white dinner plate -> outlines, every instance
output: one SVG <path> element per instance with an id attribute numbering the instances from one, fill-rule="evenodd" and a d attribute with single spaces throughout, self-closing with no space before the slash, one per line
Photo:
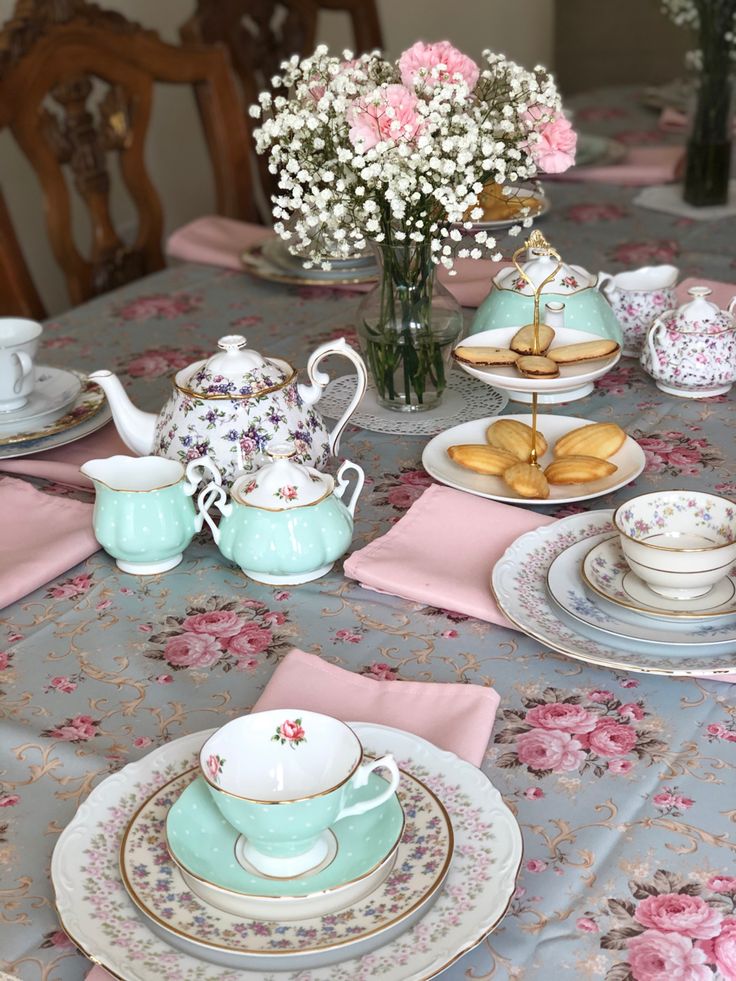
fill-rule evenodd
<path id="1" fill-rule="evenodd" d="M 502 919 L 514 893 L 522 854 L 522 839 L 517 821 L 489 780 L 474 766 L 416 736 L 388 727 L 362 723 L 350 723 L 368 753 L 392 753 L 400 767 L 416 776 L 445 803 L 453 825 L 455 853 L 445 885 L 431 910 L 422 918 L 418 934 L 412 929 L 370 954 L 370 973 L 384 981 L 424 981 L 437 975 L 483 939 Z M 84 954 L 124 981 L 224 981 L 233 977 L 232 972 L 170 946 L 140 918 L 121 881 L 117 855 L 124 830 L 142 801 L 177 775 L 197 765 L 200 748 L 214 729 L 176 739 L 103 780 L 91 793 L 61 835 L 54 850 L 51 869 L 58 913 L 66 932 Z M 344 981 L 369 968 L 365 962 L 349 959 L 337 965 L 314 968 L 308 972 L 310 981 Z M 237 975 L 244 981 L 305 981 L 305 972 L 243 971 Z"/>
<path id="2" fill-rule="evenodd" d="M 454 463 L 446 453 L 451 445 L 486 443 L 486 429 L 498 419 L 512 419 L 530 425 L 532 416 L 525 414 L 485 418 L 461 424 L 435 436 L 425 447 L 422 457 L 423 468 L 437 480 L 451 487 L 494 500 L 532 505 L 556 505 L 588 500 L 617 490 L 634 480 L 643 470 L 645 463 L 644 453 L 636 441 L 628 436 L 622 448 L 609 459 L 618 469 L 608 477 L 576 485 L 550 485 L 550 495 L 547 499 L 524 498 L 517 494 L 499 477 L 477 474 Z M 540 412 L 538 419 L 538 428 L 548 441 L 548 451 L 539 461 L 543 469 L 552 461 L 552 447 L 557 440 L 571 430 L 590 424 L 590 420 L 574 417 L 550 415 Z"/>
<path id="3" fill-rule="evenodd" d="M 628 649 L 618 649 L 611 644 L 589 638 L 561 619 L 547 591 L 547 572 L 553 560 L 574 542 L 589 540 L 610 530 L 612 509 L 573 515 L 520 536 L 507 550 L 491 572 L 491 587 L 499 608 L 520 630 L 553 650 L 582 662 L 623 671 L 676 676 L 736 676 L 736 643 L 728 653 L 705 656 L 698 654 L 693 656 L 672 652 L 668 654 L 639 653 Z"/>
<path id="4" fill-rule="evenodd" d="M 328 273 L 320 269 L 305 269 L 304 264 L 305 259 L 290 252 L 287 243 L 279 238 L 265 240 L 261 248 L 261 255 L 286 271 L 291 271 L 309 277 L 315 272 Z M 364 253 L 345 258 L 332 258 L 330 262 L 332 267 L 332 275 L 335 276 L 334 270 L 349 271 L 376 266 L 376 259 L 370 250 L 366 250 Z"/>
<path id="5" fill-rule="evenodd" d="M 612 614 L 608 606 L 604 609 L 596 596 L 587 593 L 581 573 L 581 566 L 587 550 L 608 538 L 609 529 L 599 535 L 570 545 L 553 560 L 547 572 L 547 588 L 551 598 L 563 615 L 573 621 L 571 626 L 593 639 L 632 651 L 663 655 L 717 656 L 736 649 L 736 620 L 715 625 L 707 624 L 693 624 L 687 632 L 670 627 L 667 622 L 659 622 L 640 616 L 625 620 Z"/>
<path id="6" fill-rule="evenodd" d="M 529 394 L 537 392 L 547 396 L 555 395 L 554 403 L 564 402 L 566 393 L 575 393 L 575 398 L 581 398 L 592 391 L 594 381 L 607 373 L 618 363 L 622 355 L 620 347 L 617 352 L 603 359 L 575 364 L 561 365 L 559 377 L 553 378 L 529 378 L 521 376 L 513 365 L 485 367 L 470 365 L 456 358 L 456 363 L 468 374 L 494 387 L 508 392 L 512 395 L 516 393 Z M 522 325 L 516 325 L 511 327 L 500 327 L 469 335 L 455 346 L 480 347 L 484 346 L 506 348 Z M 594 341 L 602 339 L 587 332 L 564 328 L 555 328 L 553 347 Z"/>
<path id="7" fill-rule="evenodd" d="M 103 392 L 99 387 L 87 381 L 81 392 L 73 404 L 63 416 L 36 432 L 10 437 L 0 437 L 0 459 L 12 459 L 42 452 L 64 446 L 96 431 L 110 421 L 112 416 Z"/>
<path id="8" fill-rule="evenodd" d="M 349 269 L 333 269 L 328 271 L 317 268 L 307 270 L 302 268 L 288 270 L 267 258 L 263 251 L 263 246 L 256 246 L 244 251 L 240 256 L 244 269 L 257 278 L 267 281 L 299 286 L 332 286 L 367 284 L 377 281 L 378 269 L 376 265 Z"/>
<path id="9" fill-rule="evenodd" d="M 80 394 L 84 377 L 81 373 L 43 365 L 35 365 L 35 387 L 25 405 L 12 411 L 0 413 L 0 436 L 11 436 L 36 431 L 50 424 L 63 415 L 68 407 L 72 405 Z"/>

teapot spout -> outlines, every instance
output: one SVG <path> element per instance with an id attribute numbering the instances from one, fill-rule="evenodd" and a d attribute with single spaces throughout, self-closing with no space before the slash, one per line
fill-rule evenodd
<path id="1" fill-rule="evenodd" d="M 98 370 L 89 375 L 89 380 L 100 386 L 104 391 L 111 409 L 116 428 L 123 442 L 134 452 L 142 456 L 150 454 L 153 450 L 155 427 L 157 415 L 141 411 L 132 404 L 119 379 L 112 372 L 105 370 Z"/>

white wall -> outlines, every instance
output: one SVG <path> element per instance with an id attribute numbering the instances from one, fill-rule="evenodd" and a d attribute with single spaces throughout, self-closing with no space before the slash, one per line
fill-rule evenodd
<path id="1" fill-rule="evenodd" d="M 428 40 L 449 39 L 471 56 L 478 57 L 484 46 L 501 51 L 528 67 L 540 62 L 550 66 L 553 47 L 553 0 L 377 0 L 389 55 L 396 56 L 418 38 Z M 167 231 L 214 209 L 214 195 L 210 168 L 191 92 L 174 86 L 162 86 L 157 90 L 146 153 L 150 173 L 163 201 Z M 56 313 L 69 307 L 65 285 L 48 245 L 41 196 L 35 175 L 7 132 L 0 132 L 0 183 L 31 272 L 50 313 Z M 193 9 L 193 0 L 100 0 L 103 6 L 121 11 L 126 16 L 160 32 L 164 39 L 177 43 L 177 29 Z M 327 14 L 321 27 L 322 38 L 332 47 L 341 48 L 350 44 L 346 18 L 339 14 Z M 134 229 L 134 211 L 123 194 L 117 191 L 113 204 L 120 228 Z M 83 251 L 90 233 L 82 213 L 77 222 L 77 236 Z M 15 0 L 0 0 L 0 23 L 10 18 Z"/>

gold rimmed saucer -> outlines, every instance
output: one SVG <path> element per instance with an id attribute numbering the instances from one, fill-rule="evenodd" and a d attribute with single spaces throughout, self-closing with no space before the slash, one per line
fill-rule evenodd
<path id="1" fill-rule="evenodd" d="M 261 245 L 251 247 L 242 252 L 240 257 L 244 268 L 248 273 L 262 280 L 296 286 L 325 287 L 372 284 L 378 280 L 378 270 L 374 267 L 363 272 L 356 271 L 342 275 L 326 276 L 293 275 L 280 268 L 263 256 Z"/>

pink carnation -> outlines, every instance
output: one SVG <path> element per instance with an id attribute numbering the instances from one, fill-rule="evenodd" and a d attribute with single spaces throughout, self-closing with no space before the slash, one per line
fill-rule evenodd
<path id="1" fill-rule="evenodd" d="M 416 95 L 402 85 L 393 84 L 380 87 L 369 94 L 353 101 L 347 113 L 347 120 L 350 126 L 350 140 L 357 149 L 364 151 L 373 147 L 380 142 L 412 141 L 423 131 L 424 122 L 417 112 L 418 101 Z"/>
<path id="2" fill-rule="evenodd" d="M 427 44 L 419 41 L 401 54 L 399 61 L 399 68 L 402 82 L 407 88 L 424 85 L 432 88 L 443 81 L 455 81 L 459 78 L 472 91 L 477 83 L 480 71 L 477 64 L 447 41 Z M 434 68 L 438 71 L 433 74 Z"/>
<path id="3" fill-rule="evenodd" d="M 712 981 L 712 972 L 705 966 L 705 954 L 697 948 L 686 938 L 673 933 L 662 933 L 656 930 L 647 931 L 628 940 L 628 957 L 632 975 L 636 981 Z"/>
<path id="4" fill-rule="evenodd" d="M 626 754 L 635 746 L 637 739 L 637 734 L 633 727 L 616 722 L 611 719 L 605 718 L 600 720 L 595 730 L 589 734 L 589 748 L 598 755 L 613 757 L 618 757 Z"/>
<path id="5" fill-rule="evenodd" d="M 222 652 L 215 638 L 209 635 L 186 632 L 168 639 L 164 651 L 164 657 L 170 664 L 181 667 L 209 667 L 221 657 Z"/>
<path id="6" fill-rule="evenodd" d="M 701 897 L 678 893 L 670 893 L 649 896 L 637 905 L 633 918 L 644 927 L 667 933 L 671 932 L 695 939 L 709 939 L 718 934 L 721 926 L 722 915 L 720 911 L 709 906 Z"/>
<path id="7" fill-rule="evenodd" d="M 535 770 L 550 770 L 554 772 L 566 772 L 578 769 L 584 760 L 584 753 L 580 742 L 567 733 L 554 730 L 534 729 L 519 735 L 516 742 L 516 749 L 520 762 Z"/>
<path id="8" fill-rule="evenodd" d="M 530 145 L 531 156 L 538 169 L 546 173 L 562 173 L 574 164 L 577 136 L 570 123 L 563 114 L 557 113 L 545 122 L 540 121 L 549 115 L 550 110 L 539 104 L 531 107 L 523 114 L 523 118 L 532 132 L 536 132 L 538 136 Z"/>
<path id="9" fill-rule="evenodd" d="M 725 981 L 735 981 L 736 977 L 736 918 L 730 917 L 723 920 L 721 932 L 712 939 L 701 941 L 696 945 L 704 954 L 708 963 L 713 964 Z"/>
<path id="10" fill-rule="evenodd" d="M 573 733 L 584 733 L 591 732 L 596 726 L 598 722 L 598 716 L 577 705 L 566 703 L 550 703 L 535 706 L 526 713 L 525 721 L 536 728 L 551 729 Z"/>

